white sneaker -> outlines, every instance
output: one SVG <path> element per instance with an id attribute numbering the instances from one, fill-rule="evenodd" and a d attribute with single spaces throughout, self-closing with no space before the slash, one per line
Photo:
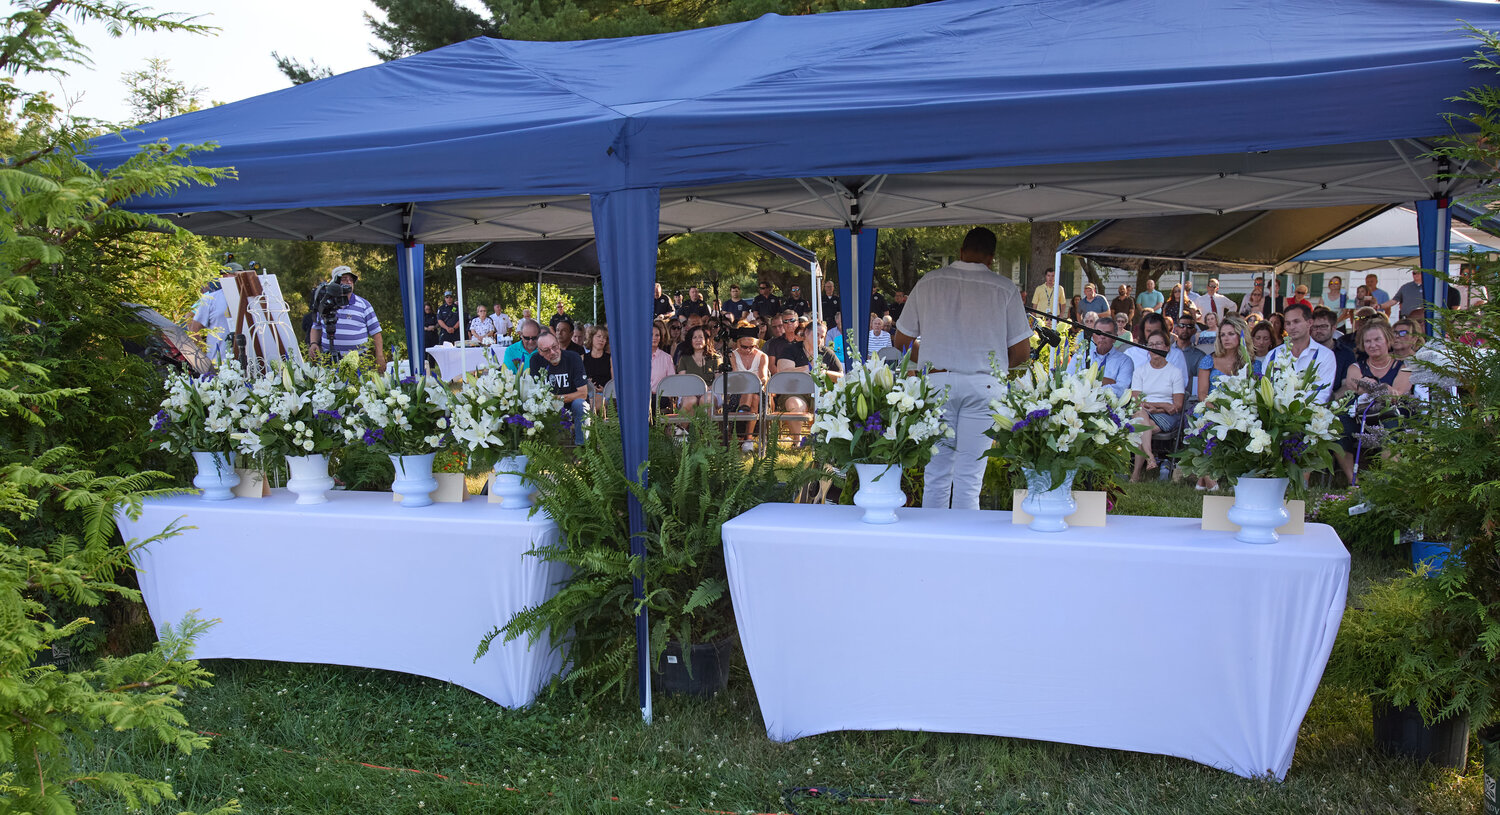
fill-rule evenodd
<path id="1" fill-rule="evenodd" d="M 742 451 L 747 452 L 753 452 L 755 448 L 755 443 L 752 441 L 744 441 L 741 446 Z"/>

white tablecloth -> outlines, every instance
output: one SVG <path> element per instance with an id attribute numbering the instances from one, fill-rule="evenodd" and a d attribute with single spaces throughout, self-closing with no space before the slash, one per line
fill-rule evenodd
<path id="1" fill-rule="evenodd" d="M 461 378 L 471 371 L 481 370 L 498 363 L 491 354 L 492 347 L 475 347 L 461 348 L 454 346 L 435 345 L 427 348 L 426 353 L 432 356 L 438 366 L 440 379 L 446 381 Z"/>
<path id="2" fill-rule="evenodd" d="M 542 514 L 528 521 L 525 511 L 505 511 L 480 499 L 403 510 L 388 493 L 332 492 L 326 505 L 296 506 L 292 495 L 277 489 L 270 498 L 207 502 L 194 495 L 148 501 L 139 521 L 121 520 L 124 537 L 143 540 L 163 530 L 173 519 L 195 528 L 138 552 L 139 582 L 154 624 L 176 623 L 192 609 L 205 619 L 221 619 L 200 638 L 194 656 L 258 659 L 363 666 L 433 677 L 466 687 L 508 707 L 525 706 L 559 669 L 560 657 L 541 643 L 533 651 L 524 638 L 505 645 L 499 638 L 477 664 L 473 659 L 478 642 L 492 627 L 504 625 L 514 613 L 548 598 L 566 568 L 524 554 L 557 538 L 556 526 Z"/>
<path id="3" fill-rule="evenodd" d="M 1284 776 L 1292 760 L 1298 729 L 1320 680 L 1344 607 L 1351 560 L 1331 527 L 1316 524 L 1269 547 L 1237 543 L 1230 533 L 1203 532 L 1197 520 L 1111 516 L 1106 526 L 1045 535 L 1011 523 L 1009 512 L 901 509 L 899 522 L 888 527 L 863 524 L 857 507 L 767 503 L 723 525 L 729 583 L 744 649 L 770 739 L 784 741 L 828 731 L 898 729 L 1010 736 L 1179 756 L 1246 776 Z"/>

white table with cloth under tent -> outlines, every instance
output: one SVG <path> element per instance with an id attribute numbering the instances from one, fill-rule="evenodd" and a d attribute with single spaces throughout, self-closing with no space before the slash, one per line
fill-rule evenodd
<path id="1" fill-rule="evenodd" d="M 148 500 L 138 521 L 119 516 L 124 538 L 146 540 L 176 522 L 185 529 L 176 536 L 151 543 L 135 554 L 140 586 L 154 625 L 176 624 L 189 612 L 218 621 L 200 637 L 193 655 L 198 658 L 236 658 L 348 665 L 399 671 L 453 682 L 507 707 L 527 706 L 560 668 L 561 656 L 542 642 L 533 649 L 524 638 L 509 643 L 497 638 L 484 658 L 473 659 L 481 638 L 519 611 L 548 599 L 565 575 L 565 567 L 526 553 L 557 541 L 557 526 L 544 514 L 500 509 L 482 499 L 433 504 L 417 512 L 401 508 L 390 493 L 334 491 L 324 505 L 294 505 L 295 495 L 275 489 L 269 498 L 210 502 L 191 494 Z"/>
<path id="2" fill-rule="evenodd" d="M 726 566 L 740 635 L 769 737 L 779 742 L 836 730 L 913 730 L 1009 736 L 1178 756 L 1248 777 L 1284 777 L 1291 763 L 1299 727 L 1320 681 L 1344 608 L 1350 570 L 1350 555 L 1330 527 L 1314 523 L 1270 546 L 1237 542 L 1232 532 L 1203 531 L 1199 519 L 1110 516 L 1104 527 L 1073 527 L 1056 534 L 1034 532 L 1002 511 L 901 509 L 894 525 L 863 524 L 858 506 L 765 503 L 723 525 Z"/>

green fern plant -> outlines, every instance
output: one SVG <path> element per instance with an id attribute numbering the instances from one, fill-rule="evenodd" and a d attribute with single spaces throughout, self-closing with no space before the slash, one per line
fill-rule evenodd
<path id="1" fill-rule="evenodd" d="M 653 663 L 671 638 L 688 645 L 733 637 L 735 633 L 722 550 L 722 523 L 765 501 L 787 501 L 816 471 L 778 466 L 781 451 L 774 446 L 763 458 L 753 458 L 719 442 L 716 424 L 701 418 L 678 441 L 653 432 L 648 456 L 649 480 L 644 489 L 626 478 L 618 423 L 612 420 L 596 420 L 587 443 L 570 451 L 547 445 L 529 446 L 528 476 L 538 485 L 537 511 L 544 511 L 559 525 L 560 541 L 533 554 L 568 566 L 571 576 L 549 600 L 521 612 L 482 639 L 475 658 L 483 655 L 498 636 L 508 642 L 524 636 L 532 646 L 542 642 L 567 654 L 563 684 L 591 697 L 615 691 L 623 698 L 634 686 L 635 645 L 634 622 L 637 609 L 643 604 L 652 626 Z M 647 520 L 646 559 L 630 555 L 627 498 L 633 492 L 640 501 Z M 644 599 L 637 602 L 632 591 L 636 576 L 644 581 Z"/>

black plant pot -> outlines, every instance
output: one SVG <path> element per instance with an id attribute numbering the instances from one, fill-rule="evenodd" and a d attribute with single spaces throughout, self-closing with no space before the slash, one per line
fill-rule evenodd
<path id="1" fill-rule="evenodd" d="M 729 669 L 733 651 L 730 640 L 725 639 L 714 643 L 697 644 L 690 646 L 691 676 L 683 656 L 681 643 L 673 640 L 667 644 L 658 663 L 653 680 L 654 687 L 668 694 L 683 694 L 704 698 L 708 698 L 727 688 Z"/>
<path id="2" fill-rule="evenodd" d="M 1483 788 L 1484 815 L 1500 815 L 1500 781 L 1500 725 L 1490 725 L 1479 729 L 1478 734 L 1481 743 L 1484 763 Z"/>
<path id="3" fill-rule="evenodd" d="M 1446 768 L 1462 769 L 1466 766 L 1469 735 L 1469 718 L 1467 713 L 1459 714 L 1433 726 L 1426 725 L 1416 707 L 1395 708 L 1376 701 L 1372 706 L 1375 746 L 1388 753 L 1405 756 Z"/>

